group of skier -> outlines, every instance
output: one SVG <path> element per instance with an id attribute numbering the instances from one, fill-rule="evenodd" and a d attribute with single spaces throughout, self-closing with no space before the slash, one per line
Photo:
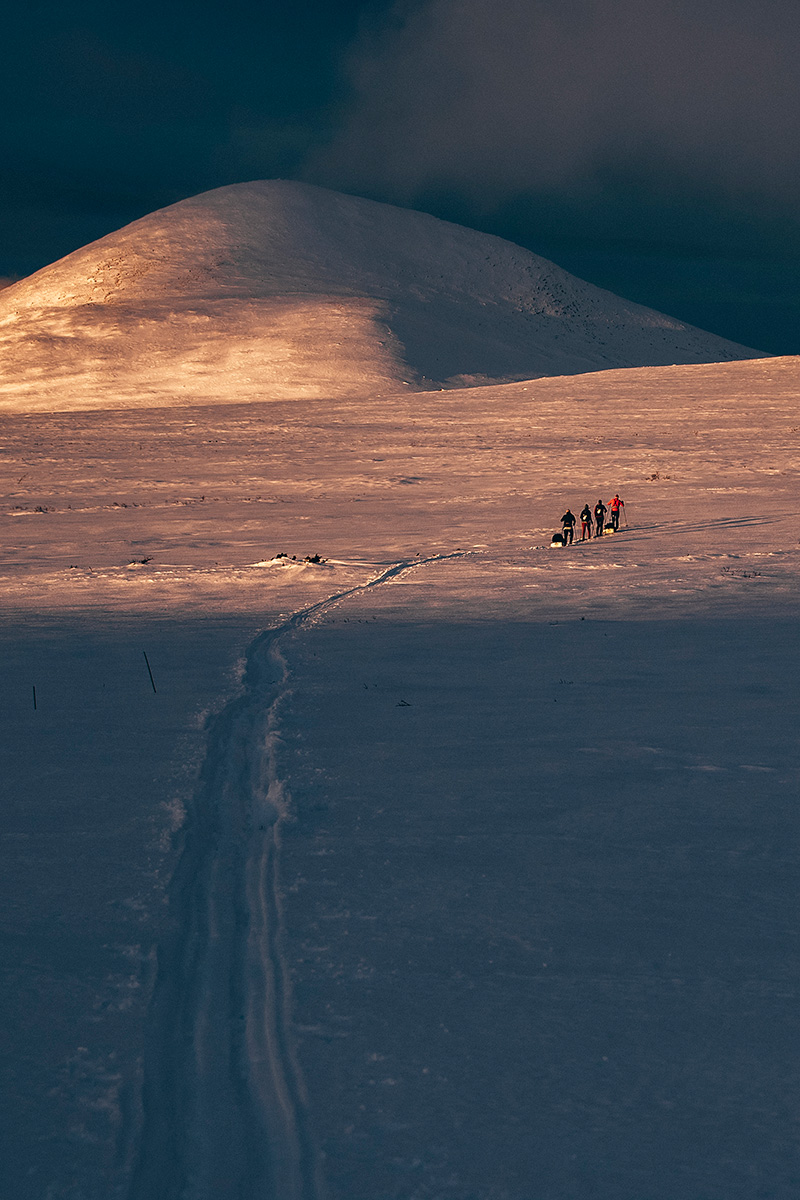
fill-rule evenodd
<path id="1" fill-rule="evenodd" d="M 624 509 L 624 503 L 617 492 L 607 506 L 599 499 L 593 510 L 586 503 L 580 513 L 581 531 L 581 542 L 593 537 L 601 537 L 606 530 L 616 532 L 619 528 L 620 516 Z M 569 508 L 561 518 L 562 530 L 562 545 L 568 545 L 573 542 L 575 526 L 578 520 Z M 606 514 L 609 514 L 609 523 L 606 527 Z"/>

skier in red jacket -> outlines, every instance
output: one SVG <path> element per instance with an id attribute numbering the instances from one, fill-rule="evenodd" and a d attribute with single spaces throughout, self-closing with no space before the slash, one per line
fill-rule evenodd
<path id="1" fill-rule="evenodd" d="M 620 512 L 624 507 L 624 501 L 621 500 L 618 494 L 615 494 L 609 505 L 611 517 L 611 524 L 615 532 L 619 529 Z"/>

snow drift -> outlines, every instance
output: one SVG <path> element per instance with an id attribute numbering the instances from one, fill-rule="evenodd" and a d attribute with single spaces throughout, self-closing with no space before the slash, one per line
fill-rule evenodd
<path id="1" fill-rule="evenodd" d="M 0 406 L 55 409 L 340 396 L 479 384 L 624 367 L 736 360 L 758 354 L 578 280 L 553 264 L 509 242 L 411 211 L 289 181 L 265 181 L 219 188 L 160 210 L 74 253 L 5 290 L 0 297 Z"/>

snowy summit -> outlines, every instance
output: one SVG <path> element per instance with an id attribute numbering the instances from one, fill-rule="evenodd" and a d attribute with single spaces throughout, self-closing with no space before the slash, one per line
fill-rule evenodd
<path id="1" fill-rule="evenodd" d="M 419 213 L 295 182 L 264 181 L 219 188 L 160 210 L 74 253 L 5 290 L 0 297 L 0 408 L 58 410 L 393 393 L 581 373 L 613 368 L 728 361 L 761 355 L 580 281 L 553 264 L 509 242 Z"/>

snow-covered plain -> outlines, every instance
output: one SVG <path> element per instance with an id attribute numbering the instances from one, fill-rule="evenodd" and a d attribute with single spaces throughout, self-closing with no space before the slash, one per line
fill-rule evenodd
<path id="1" fill-rule="evenodd" d="M 2 444 L 4 793 L 0 920 L 3 972 L 3 1193 L 18 1200 L 207 1200 L 230 1196 L 284 1200 L 738 1200 L 795 1198 L 798 1189 L 797 930 L 798 741 L 798 360 L 632 369 L 415 395 L 5 415 Z M 619 535 L 558 552 L 547 548 L 561 512 L 620 490 L 630 526 Z"/>

